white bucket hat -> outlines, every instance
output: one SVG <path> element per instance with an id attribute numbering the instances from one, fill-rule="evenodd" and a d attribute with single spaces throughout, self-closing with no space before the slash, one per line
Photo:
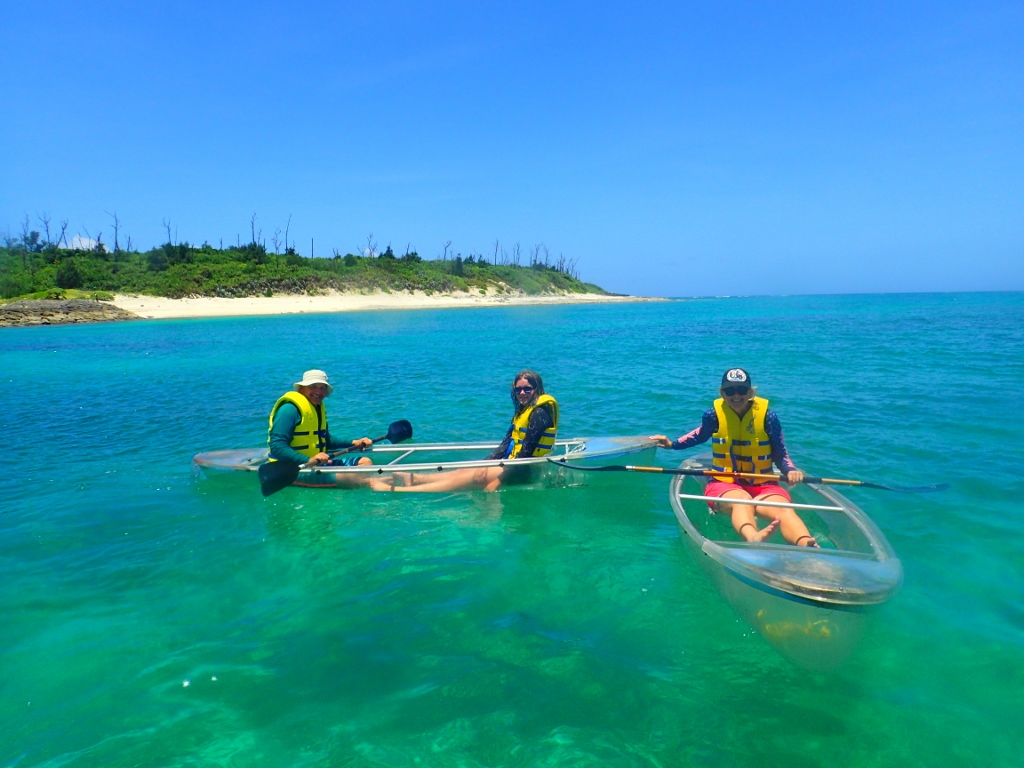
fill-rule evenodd
<path id="1" fill-rule="evenodd" d="M 313 369 L 305 372 L 301 381 L 295 383 L 294 386 L 297 392 L 300 386 L 310 386 L 314 384 L 323 384 L 327 386 L 327 396 L 333 392 L 333 387 L 329 384 L 327 375 L 324 371 L 317 369 Z"/>

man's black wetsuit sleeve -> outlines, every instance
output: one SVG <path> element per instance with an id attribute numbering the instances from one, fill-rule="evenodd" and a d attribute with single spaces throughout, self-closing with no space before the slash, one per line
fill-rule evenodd
<path id="1" fill-rule="evenodd" d="M 502 459 L 506 457 L 509 451 L 509 446 L 511 442 L 512 425 L 510 425 L 504 438 L 497 448 L 485 457 L 486 460 L 493 460 Z"/>

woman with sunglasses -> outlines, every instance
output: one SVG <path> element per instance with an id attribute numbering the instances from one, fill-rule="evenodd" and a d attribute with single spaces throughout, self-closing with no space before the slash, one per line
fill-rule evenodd
<path id="1" fill-rule="evenodd" d="M 768 408 L 769 400 L 759 397 L 745 369 L 733 368 L 723 374 L 718 398 L 711 409 L 705 411 L 700 427 L 673 442 L 663 435 L 651 436 L 661 447 L 681 450 L 712 440 L 712 468 L 724 474 L 713 476 L 705 490 L 705 496 L 756 501 L 792 502 L 789 492 L 774 480 L 737 477 L 732 473 L 771 474 L 773 464 L 779 468 L 789 484 L 801 483 L 805 474 L 794 465 L 785 446 L 781 425 L 776 414 Z M 818 547 L 817 541 L 793 509 L 736 503 L 718 506 L 730 507 L 732 524 L 739 535 L 748 542 L 766 541 L 778 527 L 786 542 L 800 546 Z M 758 529 L 757 516 L 771 521 L 763 528 Z"/>
<path id="2" fill-rule="evenodd" d="M 514 406 L 512 421 L 501 444 L 484 459 L 489 460 L 514 460 L 518 458 L 544 456 L 554 447 L 559 417 L 556 399 L 545 393 L 541 375 L 529 369 L 518 372 L 512 381 L 510 396 Z M 531 480 L 530 467 L 509 465 L 504 467 L 487 467 L 462 469 L 438 475 L 419 475 L 394 471 L 390 479 L 375 480 L 370 486 L 377 490 L 408 492 L 441 492 L 461 490 L 474 490 L 495 491 L 502 485 L 527 483 Z"/>

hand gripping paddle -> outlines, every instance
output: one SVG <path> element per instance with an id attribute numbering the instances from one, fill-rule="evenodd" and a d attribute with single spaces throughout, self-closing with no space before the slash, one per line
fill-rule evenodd
<path id="1" fill-rule="evenodd" d="M 275 460 L 262 465 L 258 471 L 263 496 L 267 497 L 280 490 L 293 484 L 299 475 L 300 469 L 306 465 L 284 460 Z M 402 442 L 412 437 L 413 431 L 411 423 L 406 420 L 399 420 L 390 425 L 387 434 L 372 440 L 374 444 L 386 439 L 393 444 Z M 353 445 L 351 447 L 331 452 L 327 455 L 332 457 L 362 449 Z"/>

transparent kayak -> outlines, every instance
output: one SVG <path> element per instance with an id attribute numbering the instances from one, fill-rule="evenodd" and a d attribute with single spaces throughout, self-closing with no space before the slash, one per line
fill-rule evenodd
<path id="1" fill-rule="evenodd" d="M 845 660 L 861 636 L 864 612 L 887 601 L 897 593 L 904 577 L 901 564 L 882 532 L 858 506 L 829 486 L 801 484 L 790 488 L 793 505 L 821 548 L 796 547 L 785 543 L 778 532 L 765 543 L 745 543 L 732 527 L 730 513 L 714 513 L 702 497 L 707 478 L 676 475 L 670 486 L 670 500 L 683 534 L 707 574 L 725 600 L 777 650 L 798 665 L 814 670 L 829 669 Z M 682 468 L 709 469 L 710 456 L 684 461 Z"/>
<path id="2" fill-rule="evenodd" d="M 624 464 L 646 454 L 653 457 L 656 446 L 646 436 L 588 437 L 557 440 L 554 448 L 547 457 L 523 458 L 512 460 L 487 460 L 482 458 L 497 447 L 498 443 L 472 442 L 468 443 L 378 444 L 360 454 L 372 459 L 374 464 L 365 466 L 302 467 L 295 485 L 331 488 L 345 487 L 344 479 L 388 475 L 395 471 L 438 475 L 460 469 L 513 466 L 520 470 L 517 484 L 533 487 L 547 487 L 577 484 L 579 477 L 573 478 L 569 468 L 549 462 L 548 457 L 558 458 L 574 464 Z M 192 461 L 193 474 L 201 478 L 213 478 L 257 471 L 268 459 L 267 447 L 213 451 L 197 454 Z"/>

